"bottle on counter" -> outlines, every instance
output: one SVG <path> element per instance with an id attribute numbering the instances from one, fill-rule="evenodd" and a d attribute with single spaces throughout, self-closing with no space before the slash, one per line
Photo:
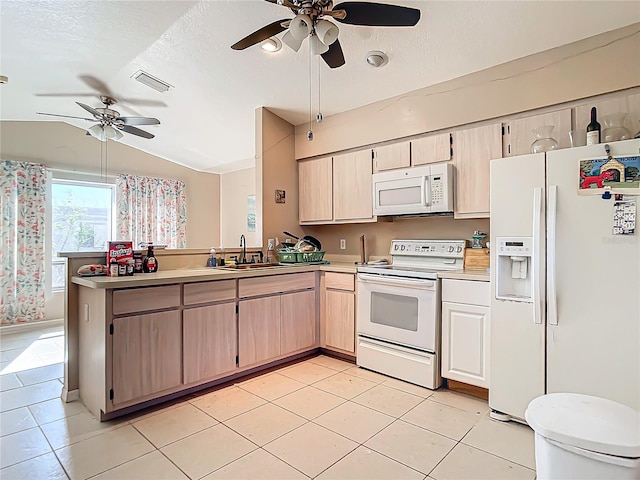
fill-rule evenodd
<path id="1" fill-rule="evenodd" d="M 143 273 L 143 257 L 141 252 L 134 252 L 133 256 L 134 260 L 134 273 Z"/>
<path id="2" fill-rule="evenodd" d="M 147 255 L 143 261 L 143 271 L 146 273 L 152 273 L 157 272 L 158 268 L 158 262 L 154 254 L 153 249 L 153 245 L 149 245 L 148 248 Z"/>
<path id="3" fill-rule="evenodd" d="M 109 276 L 113 277 L 117 277 L 118 275 L 118 264 L 115 258 L 110 259 L 109 272 Z"/>
<path id="4" fill-rule="evenodd" d="M 597 144 L 601 143 L 601 126 L 597 119 L 597 114 L 596 107 L 592 107 L 591 112 L 591 121 L 587 126 L 586 141 L 586 145 L 590 145 Z"/>
<path id="5" fill-rule="evenodd" d="M 217 265 L 220 266 L 224 266 L 225 264 L 225 260 L 224 249 L 221 245 L 218 250 L 216 259 L 217 261 Z"/>
<path id="6" fill-rule="evenodd" d="M 212 247 L 210 250 L 210 255 L 207 262 L 207 266 L 213 268 L 217 266 L 216 250 Z"/>

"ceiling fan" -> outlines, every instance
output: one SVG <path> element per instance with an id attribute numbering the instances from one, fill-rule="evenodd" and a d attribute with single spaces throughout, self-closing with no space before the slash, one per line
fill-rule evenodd
<path id="1" fill-rule="evenodd" d="M 36 114 L 86 120 L 92 122 L 98 122 L 87 130 L 87 135 L 91 135 L 102 141 L 122 139 L 123 135 L 120 131 L 149 139 L 154 138 L 153 134 L 138 128 L 132 125 L 159 125 L 160 121 L 156 118 L 144 117 L 122 117 L 119 112 L 111 109 L 111 106 L 116 103 L 115 99 L 106 95 L 101 95 L 100 100 L 105 106 L 94 108 L 79 102 L 75 103 L 94 116 L 91 118 L 81 117 L 39 112 Z"/>
<path id="2" fill-rule="evenodd" d="M 242 50 L 265 40 L 286 30 L 282 41 L 297 52 L 305 38 L 309 38 L 311 53 L 320 55 L 330 68 L 336 68 L 346 64 L 338 38 L 339 31 L 338 26 L 322 17 L 330 17 L 340 23 L 353 25 L 386 27 L 407 26 L 415 26 L 420 18 L 420 10 L 407 7 L 369 2 L 349 1 L 333 5 L 332 0 L 264 0 L 289 8 L 296 16 L 292 19 L 282 19 L 265 26 L 249 35 L 230 47 L 235 50 Z"/>

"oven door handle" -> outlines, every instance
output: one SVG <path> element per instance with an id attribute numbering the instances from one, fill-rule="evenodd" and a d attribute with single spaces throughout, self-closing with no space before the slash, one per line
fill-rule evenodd
<path id="1" fill-rule="evenodd" d="M 404 286 L 421 289 L 430 290 L 435 290 L 435 282 L 430 280 L 400 278 L 381 275 L 362 274 L 358 274 L 358 280 L 366 283 L 391 286 Z"/>

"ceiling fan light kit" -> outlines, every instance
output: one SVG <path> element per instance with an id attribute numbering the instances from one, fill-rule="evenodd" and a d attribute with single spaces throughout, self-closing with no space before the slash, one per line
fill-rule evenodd
<path id="1" fill-rule="evenodd" d="M 325 44 L 319 39 L 317 35 L 313 35 L 309 37 L 311 55 L 321 55 L 329 50 L 329 46 Z"/>
<path id="2" fill-rule="evenodd" d="M 291 21 L 289 27 L 289 31 L 293 36 L 295 38 L 302 41 L 311 33 L 313 27 L 313 23 L 310 17 L 307 15 L 301 14 L 303 15 L 298 15 L 293 19 Z"/>
<path id="3" fill-rule="evenodd" d="M 280 40 L 278 38 L 272 37 L 261 42 L 260 47 L 261 45 L 261 49 L 265 51 L 270 53 L 274 53 L 280 50 L 281 50 L 282 44 Z"/>
<path id="4" fill-rule="evenodd" d="M 338 39 L 339 31 L 338 27 L 334 24 L 326 20 L 322 19 L 317 22 L 315 29 L 316 35 L 319 40 L 325 45 L 329 46 Z"/>

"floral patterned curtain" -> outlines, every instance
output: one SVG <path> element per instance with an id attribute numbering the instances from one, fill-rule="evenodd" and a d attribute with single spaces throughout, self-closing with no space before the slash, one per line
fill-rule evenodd
<path id="1" fill-rule="evenodd" d="M 43 320 L 45 304 L 45 218 L 47 173 L 45 165 L 4 160 L 0 162 L 0 310 L 0 324 L 7 325 Z"/>
<path id="2" fill-rule="evenodd" d="M 116 180 L 117 222 L 118 240 L 132 240 L 136 249 L 140 242 L 152 242 L 156 244 L 164 244 L 171 248 L 186 248 L 186 202 L 185 185 L 183 181 L 120 174 Z"/>

